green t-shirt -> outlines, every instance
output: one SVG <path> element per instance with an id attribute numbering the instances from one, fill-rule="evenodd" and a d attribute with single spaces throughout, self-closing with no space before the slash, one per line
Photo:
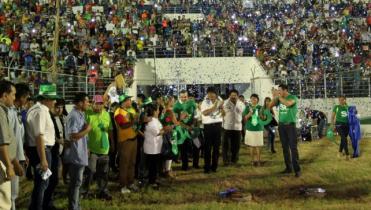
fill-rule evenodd
<path id="1" fill-rule="evenodd" d="M 294 100 L 295 102 L 292 106 L 288 107 L 278 101 L 278 103 L 277 105 L 279 109 L 279 122 L 282 123 L 296 123 L 296 118 L 298 110 L 297 105 L 298 100 L 296 96 L 292 95 L 288 95 L 285 99 L 286 100 Z"/>
<path id="2" fill-rule="evenodd" d="M 333 113 L 334 111 L 336 115 L 336 123 L 348 123 L 348 105 L 343 105 L 345 106 L 339 105 L 335 105 L 333 109 Z"/>
<path id="3" fill-rule="evenodd" d="M 197 105 L 194 100 L 188 100 L 188 101 L 184 103 L 180 103 L 180 101 L 178 101 L 174 104 L 173 111 L 179 117 L 182 112 L 184 112 L 188 114 L 188 116 L 187 118 L 182 120 L 182 122 L 188 125 L 190 125 L 193 123 L 193 119 L 195 114 L 196 108 L 197 110 Z"/>
<path id="4" fill-rule="evenodd" d="M 88 135 L 88 147 L 90 151 L 97 154 L 101 154 L 105 155 L 108 154 L 109 150 L 109 140 L 108 131 L 112 130 L 112 125 L 110 116 L 108 112 L 104 110 L 99 114 L 90 109 L 86 111 L 86 119 L 87 123 L 91 125 L 92 128 Z"/>
<path id="5" fill-rule="evenodd" d="M 263 131 L 263 127 L 259 122 L 259 114 L 262 108 L 262 106 L 258 105 L 254 107 L 246 106 L 244 111 L 243 112 L 243 117 L 244 117 L 249 114 L 251 107 L 253 110 L 253 114 L 248 120 L 245 124 L 245 129 L 249 131 Z M 255 118 L 254 116 L 255 114 Z"/>

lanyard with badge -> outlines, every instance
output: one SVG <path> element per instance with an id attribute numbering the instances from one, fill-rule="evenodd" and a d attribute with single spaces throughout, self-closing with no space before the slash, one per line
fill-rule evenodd
<path id="1" fill-rule="evenodd" d="M 254 112 L 252 116 L 252 121 L 251 122 L 253 126 L 256 126 L 258 123 L 258 110 L 255 106 L 255 111 L 252 112 Z M 251 108 L 253 111 L 252 107 Z"/>

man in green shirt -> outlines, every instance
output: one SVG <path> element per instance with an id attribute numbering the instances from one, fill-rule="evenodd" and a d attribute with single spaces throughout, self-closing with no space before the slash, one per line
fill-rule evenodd
<path id="1" fill-rule="evenodd" d="M 339 99 L 339 105 L 335 105 L 333 109 L 332 120 L 332 127 L 338 132 L 341 137 L 341 141 L 339 151 L 339 156 L 341 156 L 344 149 L 346 156 L 346 158 L 349 159 L 349 155 L 347 137 L 349 133 L 348 114 L 348 106 L 346 102 L 346 97 L 344 96 L 340 96 Z"/>
<path id="2" fill-rule="evenodd" d="M 189 131 L 193 128 L 194 122 L 194 118 L 197 107 L 195 102 L 189 98 L 187 90 L 182 90 L 179 96 L 179 100 L 175 103 L 173 107 L 173 111 L 177 117 L 177 119 L 181 124 L 185 128 L 190 128 L 184 131 Z M 199 157 L 200 149 L 193 143 L 191 139 L 187 139 L 181 144 L 177 146 L 179 146 L 182 162 L 182 170 L 187 171 L 188 169 L 188 156 L 192 151 L 193 166 L 195 169 L 199 168 Z"/>
<path id="3" fill-rule="evenodd" d="M 298 100 L 296 96 L 292 95 L 288 92 L 288 85 L 280 84 L 278 90 L 273 90 L 273 96 L 274 100 L 270 103 L 270 109 L 274 106 L 278 106 L 279 112 L 279 131 L 280 139 L 282 146 L 286 168 L 282 173 L 291 173 L 293 168 L 296 177 L 301 177 L 301 169 L 299 163 L 299 156 L 297 146 L 296 121 L 296 117 L 298 109 L 297 106 L 297 102 Z"/>
<path id="4" fill-rule="evenodd" d="M 90 124 L 92 128 L 88 135 L 88 148 L 90 152 L 88 167 L 87 172 L 87 177 L 84 184 L 85 194 L 89 194 L 89 188 L 93 179 L 95 173 L 98 187 L 98 198 L 107 200 L 111 200 L 112 198 L 107 189 L 108 180 L 109 158 L 108 154 L 113 145 L 109 140 L 113 140 L 112 128 L 112 124 L 110 116 L 108 112 L 103 109 L 104 105 L 103 96 L 99 95 L 95 95 L 93 99 L 93 108 L 86 111 L 86 121 Z"/>

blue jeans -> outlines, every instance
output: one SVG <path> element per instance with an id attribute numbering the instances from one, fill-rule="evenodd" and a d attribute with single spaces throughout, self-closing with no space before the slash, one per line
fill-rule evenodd
<path id="1" fill-rule="evenodd" d="M 80 193 L 80 188 L 82 184 L 83 179 L 83 175 L 85 167 L 85 166 L 73 164 L 69 164 L 68 169 L 69 170 L 70 182 L 68 191 L 69 205 L 69 210 L 80 210 L 80 203 L 79 199 Z"/>
<path id="2" fill-rule="evenodd" d="M 40 173 L 39 169 L 37 169 L 37 167 L 40 163 L 39 155 L 38 155 L 36 147 L 30 147 L 28 153 L 29 160 L 34 172 L 34 186 L 31 197 L 31 202 L 29 208 L 31 210 L 43 210 L 44 195 L 47 188 L 48 187 L 50 178 L 46 179 L 48 180 L 43 180 Z M 49 168 L 51 167 L 52 158 L 51 153 L 51 151 L 49 147 L 45 147 L 45 153 Z"/>

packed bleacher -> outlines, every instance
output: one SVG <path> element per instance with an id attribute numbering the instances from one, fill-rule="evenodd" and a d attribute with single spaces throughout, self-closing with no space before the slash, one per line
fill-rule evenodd
<path id="1" fill-rule="evenodd" d="M 246 5 L 241 1 L 141 1 L 137 0 L 115 1 L 71 1 L 61 1 L 61 25 L 58 61 L 60 73 L 80 75 L 90 74 L 93 69 L 96 77 L 111 78 L 120 71 L 130 80 L 133 76 L 134 64 L 138 58 L 195 57 L 256 56 L 272 78 L 286 80 L 293 88 L 301 83 L 303 95 L 324 97 L 323 76 L 327 78 L 326 84 L 329 96 L 337 95 L 340 81 L 339 73 L 344 72 L 343 85 L 358 84 L 362 86 L 370 75 L 370 29 L 371 21 L 370 12 L 371 4 L 366 2 L 326 3 L 319 1 L 300 1 L 290 4 L 272 2 Z M 2 59 L 0 66 L 46 72 L 50 71 L 52 51 L 55 6 L 48 1 L 1 1 L 0 6 L 0 26 L 1 32 L 0 55 Z M 16 81 L 30 80 L 39 83 L 51 79 L 40 74 L 25 75 L 19 72 L 15 72 Z M 190 10 L 204 14 L 202 19 L 187 19 Z M 170 19 L 166 14 L 173 11 L 180 13 L 178 19 Z M 298 80 L 292 78 L 303 78 Z"/>

